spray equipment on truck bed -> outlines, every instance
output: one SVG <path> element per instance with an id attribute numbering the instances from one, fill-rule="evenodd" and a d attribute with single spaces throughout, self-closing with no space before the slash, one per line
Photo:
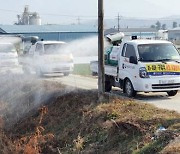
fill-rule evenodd
<path id="1" fill-rule="evenodd" d="M 118 51 L 118 45 L 119 47 L 124 37 L 124 33 L 120 32 L 118 33 L 109 34 L 105 36 L 107 41 L 109 44 L 105 49 L 105 64 L 108 65 L 112 65 L 114 66 L 118 64 L 118 54 L 117 49 Z M 113 48 L 113 46 L 117 46 L 117 48 Z"/>
<path id="2" fill-rule="evenodd" d="M 108 42 L 109 42 L 113 45 L 117 45 L 121 43 L 123 38 L 124 38 L 124 33 L 120 32 L 119 33 L 115 33 L 109 34 L 105 36 Z"/>

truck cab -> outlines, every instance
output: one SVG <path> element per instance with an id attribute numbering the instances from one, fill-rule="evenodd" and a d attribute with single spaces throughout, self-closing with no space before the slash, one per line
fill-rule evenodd
<path id="1" fill-rule="evenodd" d="M 119 72 L 118 76 L 122 81 L 123 79 L 125 92 L 129 93 L 129 95 L 134 95 L 136 91 L 151 92 L 166 91 L 170 95 L 175 95 L 180 88 L 180 56 L 173 44 L 167 41 L 147 40 L 134 40 L 123 44 L 122 46 L 121 53 L 119 61 Z"/>

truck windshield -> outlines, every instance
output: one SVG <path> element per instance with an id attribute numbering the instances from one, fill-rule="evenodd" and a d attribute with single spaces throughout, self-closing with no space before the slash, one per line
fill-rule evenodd
<path id="1" fill-rule="evenodd" d="M 62 48 L 64 48 L 65 44 L 63 43 L 55 43 L 51 44 L 45 44 L 44 47 L 44 54 L 57 54 L 62 52 Z"/>
<path id="2" fill-rule="evenodd" d="M 14 45 L 10 44 L 0 44 L 0 53 L 15 53 L 16 51 L 16 49 Z"/>
<path id="3" fill-rule="evenodd" d="M 149 62 L 156 61 L 179 61 L 180 59 L 180 55 L 177 50 L 173 45 L 173 44 L 168 43 L 166 43 L 161 44 L 148 44 L 138 45 L 139 59 L 139 61 Z"/>

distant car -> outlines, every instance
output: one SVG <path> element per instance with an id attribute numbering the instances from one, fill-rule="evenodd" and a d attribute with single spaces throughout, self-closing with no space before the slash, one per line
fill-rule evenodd
<path id="1" fill-rule="evenodd" d="M 33 45 L 31 46 L 27 54 L 27 50 L 25 55 L 28 55 L 28 58 L 24 60 L 24 62 L 23 67 L 25 72 L 30 72 L 30 70 L 34 70 L 35 71 L 37 75 L 41 76 L 45 74 L 63 73 L 66 76 L 70 74 L 73 70 L 74 65 L 73 62 L 73 58 L 72 54 L 65 50 L 66 45 L 68 45 L 64 42 L 60 41 L 38 41 Z"/>

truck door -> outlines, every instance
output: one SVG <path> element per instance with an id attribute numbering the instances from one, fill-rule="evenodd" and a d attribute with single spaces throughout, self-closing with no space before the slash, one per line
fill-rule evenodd
<path id="1" fill-rule="evenodd" d="M 126 43 L 127 44 L 124 44 L 122 51 L 122 53 L 120 57 L 119 68 L 119 75 L 120 79 L 122 79 L 129 78 L 133 85 L 133 87 L 136 82 L 139 75 L 138 67 L 137 63 L 138 64 L 136 51 L 134 45 Z"/>
<path id="2" fill-rule="evenodd" d="M 43 58 L 42 54 L 43 56 L 43 45 L 39 43 L 37 43 L 35 48 L 34 55 L 34 62 L 36 63 L 33 63 L 37 66 L 39 66 L 42 62 Z"/>

